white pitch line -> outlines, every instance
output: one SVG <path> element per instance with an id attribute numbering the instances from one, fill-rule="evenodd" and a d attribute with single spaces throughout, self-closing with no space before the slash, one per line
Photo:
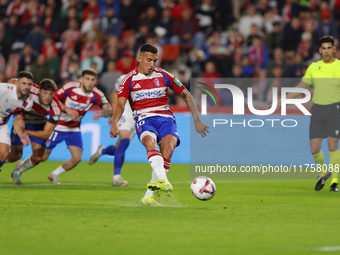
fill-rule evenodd
<path id="1" fill-rule="evenodd" d="M 311 179 L 295 179 L 279 180 L 274 179 L 270 180 L 214 180 L 215 183 L 277 183 L 296 182 L 310 182 L 313 180 Z M 43 183 L 39 184 L 24 184 L 19 186 L 67 186 L 65 185 L 72 186 L 70 185 L 79 186 L 109 186 L 112 184 L 98 183 L 61 183 L 60 185 L 56 185 L 51 183 Z M 192 182 L 190 181 L 177 181 L 173 182 L 170 183 L 174 184 L 189 184 Z M 148 183 L 144 182 L 136 182 L 135 183 L 131 183 L 131 184 L 140 185 L 144 185 Z M 14 186 L 13 184 L 1 184 L 0 187 L 5 187 Z"/>
<path id="2" fill-rule="evenodd" d="M 315 251 L 332 252 L 335 251 L 340 251 L 340 246 L 327 246 L 325 247 L 320 247 L 312 249 Z"/>

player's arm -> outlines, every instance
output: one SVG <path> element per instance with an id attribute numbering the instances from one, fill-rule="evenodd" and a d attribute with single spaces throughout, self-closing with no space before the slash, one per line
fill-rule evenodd
<path id="1" fill-rule="evenodd" d="M 94 115 L 93 120 L 96 120 L 100 118 L 101 117 L 109 117 L 113 115 L 111 114 L 113 114 L 111 105 L 108 103 L 106 103 L 102 105 L 102 109 L 105 111 L 101 112 L 96 112 Z"/>
<path id="2" fill-rule="evenodd" d="M 115 88 L 114 91 L 113 91 L 111 100 L 112 106 L 112 112 L 114 113 L 116 108 L 118 97 L 118 92 Z M 112 126 L 114 115 L 112 115 L 109 120 L 109 125 L 111 125 Z"/>
<path id="3" fill-rule="evenodd" d="M 13 125 L 14 131 L 16 132 L 20 139 L 23 144 L 23 146 L 27 146 L 30 142 L 30 140 L 25 131 L 25 127 L 24 118 L 21 114 L 19 114 L 14 118 Z"/>
<path id="4" fill-rule="evenodd" d="M 179 95 L 183 98 L 191 113 L 193 117 L 195 125 L 195 127 L 198 133 L 200 133 L 202 137 L 205 137 L 207 131 L 209 134 L 208 128 L 210 127 L 208 126 L 200 120 L 196 104 L 190 92 L 186 89 L 184 89 Z"/>
<path id="5" fill-rule="evenodd" d="M 117 101 L 116 107 L 113 116 L 113 120 L 110 132 L 111 137 L 115 137 L 117 136 L 119 131 L 118 128 L 117 124 L 119 119 L 120 119 L 124 111 L 125 103 L 126 105 L 127 98 L 123 97 L 119 97 Z"/>
<path id="6" fill-rule="evenodd" d="M 72 108 L 68 107 L 66 107 L 63 103 L 59 101 L 63 112 L 64 112 L 70 116 L 73 121 L 77 119 L 79 116 L 79 112 L 76 110 Z"/>
<path id="7" fill-rule="evenodd" d="M 50 123 L 52 122 L 47 121 L 44 127 L 44 130 L 39 131 L 25 130 L 25 131 L 29 136 L 37 138 L 46 140 L 47 139 L 48 139 L 54 130 L 56 124 Z"/>
<path id="8" fill-rule="evenodd" d="M 288 93 L 286 96 L 287 99 L 293 99 L 298 97 L 301 93 L 297 92 L 290 92 L 292 93 Z M 307 83 L 302 80 L 301 80 L 296 87 L 299 88 L 304 88 L 306 89 L 311 85 Z M 277 103 L 278 107 L 281 107 L 281 98 L 279 98 Z M 271 104 L 270 107 L 268 108 L 271 108 Z"/>

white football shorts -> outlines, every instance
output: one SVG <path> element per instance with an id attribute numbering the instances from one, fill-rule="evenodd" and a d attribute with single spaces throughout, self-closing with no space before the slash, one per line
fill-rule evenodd
<path id="1" fill-rule="evenodd" d="M 10 145 L 11 145 L 11 141 L 9 129 L 7 123 L 0 126 L 0 143 L 4 143 Z"/>

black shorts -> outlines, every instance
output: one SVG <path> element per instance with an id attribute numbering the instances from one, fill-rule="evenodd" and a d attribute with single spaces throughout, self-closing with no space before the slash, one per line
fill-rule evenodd
<path id="1" fill-rule="evenodd" d="M 311 115 L 310 132 L 310 139 L 316 138 L 320 138 L 331 137 L 340 138 L 340 102 L 335 104 L 327 105 L 319 105 L 313 104 L 311 111 L 312 117 Z"/>

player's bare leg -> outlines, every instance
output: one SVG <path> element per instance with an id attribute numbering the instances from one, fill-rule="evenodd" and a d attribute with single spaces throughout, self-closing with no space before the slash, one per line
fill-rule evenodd
<path id="1" fill-rule="evenodd" d="M 9 144 L 1 143 L 0 144 L 0 170 L 1 172 L 1 168 L 9 154 L 10 146 Z"/>
<path id="2" fill-rule="evenodd" d="M 12 144 L 10 153 L 7 159 L 7 162 L 14 162 L 21 159 L 23 150 L 23 146 L 21 145 L 13 145 Z"/>
<path id="3" fill-rule="evenodd" d="M 23 172 L 28 170 L 32 168 L 41 162 L 43 158 L 45 150 L 45 147 L 39 144 L 33 142 L 31 143 L 32 147 L 32 151 L 33 151 L 32 155 L 28 157 L 22 161 L 18 161 L 16 167 L 12 173 L 13 184 L 16 185 L 21 185 L 21 182 L 20 177 Z"/>
<path id="4" fill-rule="evenodd" d="M 72 157 L 68 160 L 66 161 L 60 166 L 52 172 L 50 174 L 48 177 L 49 180 L 53 182 L 53 184 L 60 184 L 59 179 L 59 175 L 60 175 L 72 169 L 81 161 L 82 155 L 83 150 L 81 148 L 74 146 L 68 146 L 69 151 L 70 150 Z"/>
<path id="5" fill-rule="evenodd" d="M 332 137 L 328 137 L 327 140 L 329 149 L 330 157 L 330 166 L 332 166 L 331 173 L 332 177 L 330 191 L 338 192 L 339 190 L 337 184 L 338 186 L 338 180 L 340 164 L 340 153 L 338 147 L 338 138 Z"/>

